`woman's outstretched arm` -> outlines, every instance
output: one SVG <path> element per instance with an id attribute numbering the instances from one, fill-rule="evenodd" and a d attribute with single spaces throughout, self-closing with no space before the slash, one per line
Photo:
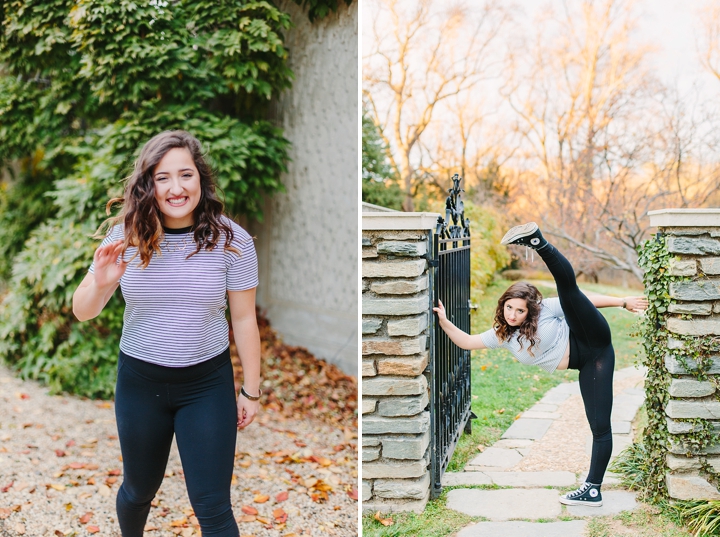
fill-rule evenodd
<path id="1" fill-rule="evenodd" d="M 614 297 L 597 294 L 592 295 L 586 295 L 596 308 L 613 307 L 623 307 L 629 311 L 634 312 L 644 311 L 648 306 L 648 302 L 646 298 L 641 296 L 621 297 Z"/>
<path id="2" fill-rule="evenodd" d="M 438 306 L 432 309 L 438 316 L 438 321 L 441 327 L 452 341 L 459 347 L 467 350 L 482 349 L 487 348 L 483 342 L 479 334 L 473 335 L 468 334 L 458 328 L 451 322 L 447 319 L 444 307 L 441 301 L 438 301 Z"/>

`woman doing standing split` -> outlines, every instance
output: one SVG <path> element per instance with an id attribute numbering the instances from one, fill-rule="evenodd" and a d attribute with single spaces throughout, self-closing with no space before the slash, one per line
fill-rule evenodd
<path id="1" fill-rule="evenodd" d="M 125 478 L 116 497 L 118 520 L 123 537 L 141 537 L 153 498 L 163 479 L 172 440 L 175 435 L 190 500 L 204 536 L 238 537 L 239 531 L 231 508 L 230 493 L 237 429 L 251 424 L 259 408 L 260 344 L 255 311 L 255 289 L 258 283 L 257 260 L 251 236 L 223 213 L 223 205 L 216 195 L 212 172 L 204 160 L 198 140 L 185 131 L 165 131 L 144 144 L 121 198 L 109 201 L 108 208 L 121 201 L 122 213 L 108 221 L 113 226 L 96 251 L 89 272 L 73 296 L 73 311 L 81 322 L 98 316 L 119 285 L 126 303 L 118 363 L 115 408 Z M 225 312 L 228 302 L 236 345 L 243 366 L 244 384 L 236 401 Z"/>
<path id="2" fill-rule="evenodd" d="M 643 297 L 618 298 L 600 295 L 587 296 L 578 289 L 573 268 L 567 259 L 543 237 L 537 225 L 532 222 L 510 229 L 502 240 L 502 244 L 524 245 L 537 251 L 550 271 L 557 286 L 558 298 L 543 299 L 538 289 L 528 283 L 514 283 L 499 299 L 492 329 L 477 335 L 469 335 L 453 325 L 447 318 L 442 303 L 433 309 L 438 315 L 440 325 L 454 343 L 463 349 L 506 348 L 522 363 L 539 366 L 549 372 L 571 368 L 579 370 L 579 383 L 587 417 L 593 437 L 590 471 L 583 485 L 577 490 L 561 496 L 560 502 L 567 505 L 602 506 L 600 489 L 612 452 L 611 416 L 613 393 L 614 352 L 609 325 L 597 308 L 619 306 L 634 312 L 647 308 L 647 300 Z"/>

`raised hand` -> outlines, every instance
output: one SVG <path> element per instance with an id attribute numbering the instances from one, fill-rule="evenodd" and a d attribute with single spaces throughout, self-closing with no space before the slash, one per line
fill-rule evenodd
<path id="1" fill-rule="evenodd" d="M 116 284 L 123 275 L 127 267 L 128 263 L 121 260 L 118 264 L 118 259 L 122 251 L 123 243 L 122 239 L 100 247 L 95 251 L 93 259 L 94 263 L 94 274 L 95 284 L 101 288 L 110 287 Z"/>
<path id="2" fill-rule="evenodd" d="M 633 297 L 625 297 L 626 305 L 626 310 L 633 312 L 638 312 L 643 311 L 647 309 L 649 304 L 647 299 L 643 296 L 637 296 Z"/>

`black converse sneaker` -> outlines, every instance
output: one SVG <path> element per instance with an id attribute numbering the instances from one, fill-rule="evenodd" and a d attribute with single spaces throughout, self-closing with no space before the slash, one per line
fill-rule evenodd
<path id="1" fill-rule="evenodd" d="M 536 222 L 530 222 L 526 224 L 514 227 L 507 232 L 501 241 L 502 245 L 514 244 L 526 246 L 536 250 L 538 250 L 544 247 L 548 244 L 547 240 L 543 237 Z"/>
<path id="2" fill-rule="evenodd" d="M 586 481 L 581 487 L 574 491 L 561 496 L 560 496 L 559 500 L 562 504 L 569 505 L 583 505 L 595 507 L 599 507 L 603 505 L 600 489 L 600 485 L 592 484 Z"/>

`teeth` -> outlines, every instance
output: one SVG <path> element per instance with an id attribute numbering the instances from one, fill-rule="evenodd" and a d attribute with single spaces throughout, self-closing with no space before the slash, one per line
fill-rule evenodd
<path id="1" fill-rule="evenodd" d="M 183 198 L 179 199 L 167 200 L 170 204 L 177 205 L 179 205 L 185 202 L 186 198 Z"/>

